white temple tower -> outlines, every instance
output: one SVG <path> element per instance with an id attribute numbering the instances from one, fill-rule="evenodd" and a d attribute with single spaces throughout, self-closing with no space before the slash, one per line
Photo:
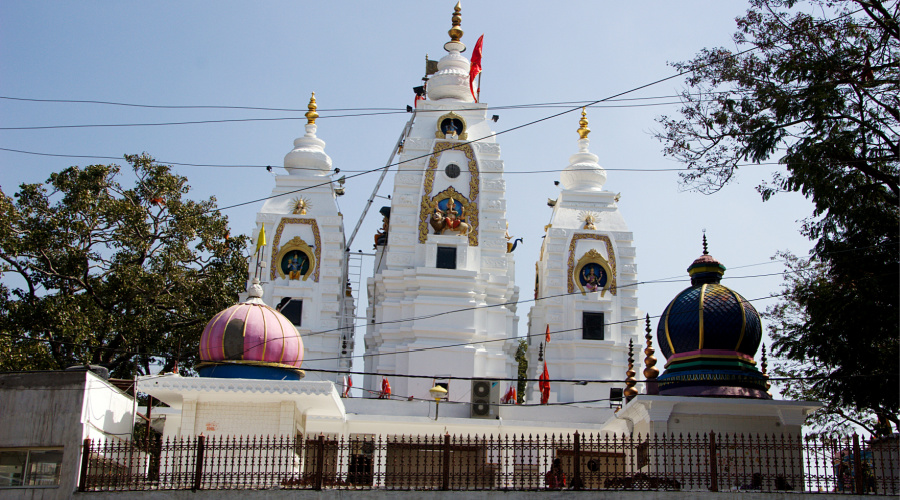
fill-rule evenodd
<path id="1" fill-rule="evenodd" d="M 460 13 L 457 5 L 448 43 L 443 46 L 448 53 L 438 63 L 438 71 L 427 81 L 427 99 L 418 102 L 412 126 L 403 146 L 393 192 L 386 240 L 376 247 L 374 278 L 367 280 L 369 300 L 367 319 L 365 372 L 410 374 L 436 378 L 388 378 L 394 395 L 429 398 L 428 389 L 448 376 L 487 378 L 515 377 L 514 353 L 518 343 L 506 339 L 516 336 L 518 318 L 514 304 L 518 297 L 513 256 L 507 252 L 505 183 L 499 145 L 490 130 L 486 104 L 474 102 L 469 83 L 470 61 L 463 54 L 467 47 L 461 42 Z M 471 401 L 471 383 L 465 380 L 449 382 L 449 401 Z M 370 397 L 381 390 L 381 376 L 368 376 L 364 385 Z"/>
<path id="2" fill-rule="evenodd" d="M 257 267 L 255 254 L 251 263 L 250 278 L 258 275 L 264 291 L 263 301 L 290 319 L 302 336 L 306 351 L 304 365 L 307 380 L 329 380 L 342 385 L 343 376 L 339 373 L 317 372 L 316 369 L 342 372 L 350 369 L 354 339 L 352 298 L 345 296 L 342 282 L 344 278 L 343 259 L 345 241 L 342 216 L 337 211 L 335 186 L 331 179 L 333 160 L 324 152 L 325 142 L 316 136 L 316 102 L 314 92 L 308 105 L 306 133 L 294 141 L 294 149 L 285 156 L 284 165 L 289 174 L 277 176 L 271 198 L 266 201 L 258 214 L 253 248 L 257 247 L 261 226 L 265 227 L 266 243 L 259 254 L 261 265 Z"/>
<path id="3" fill-rule="evenodd" d="M 625 380 L 629 339 L 635 342 L 635 359 L 644 359 L 637 355 L 643 347 L 639 335 L 642 324 L 636 298 L 637 282 L 633 237 L 617 207 L 619 195 L 603 189 L 607 172 L 597 163 L 598 157 L 589 151 L 588 122 L 583 110 L 579 130 L 579 151 L 570 157 L 570 163 L 561 174 L 562 189 L 555 204 L 536 268 L 535 304 L 529 313 L 529 378 L 539 378 L 546 361 L 550 379 L 583 380 L 611 379 Z M 551 383 L 550 402 L 567 402 L 605 400 L 609 398 L 611 388 L 623 388 L 625 384 L 603 384 Z M 529 383 L 528 402 L 540 402 L 538 383 Z M 549 328 L 551 341 L 546 343 L 544 334 Z"/>

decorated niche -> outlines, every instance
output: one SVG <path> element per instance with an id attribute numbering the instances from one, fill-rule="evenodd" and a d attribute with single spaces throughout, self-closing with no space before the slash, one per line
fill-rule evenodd
<path id="1" fill-rule="evenodd" d="M 465 222 L 468 226 L 467 231 L 469 245 L 478 246 L 479 213 L 477 199 L 479 192 L 479 173 L 473 149 L 470 144 L 460 144 L 443 141 L 436 141 L 424 177 L 423 193 L 420 204 L 419 225 L 419 243 L 426 243 L 429 225 L 437 206 L 442 211 L 449 209 L 449 198 L 454 199 L 454 208 L 465 217 Z M 463 152 L 467 160 L 467 167 L 470 173 L 469 186 L 470 198 L 465 197 L 451 186 L 436 195 L 432 195 L 437 167 L 440 155 L 444 150 L 455 150 Z"/>
<path id="2" fill-rule="evenodd" d="M 433 210 L 429 218 L 429 222 L 433 229 L 435 234 L 457 234 L 463 236 L 467 236 L 473 227 L 468 223 L 467 215 L 472 208 L 472 204 L 463 195 L 457 192 L 452 186 L 436 195 L 432 198 L 433 204 Z"/>
<path id="3" fill-rule="evenodd" d="M 274 260 L 279 277 L 290 280 L 299 280 L 306 281 L 316 267 L 317 262 L 313 249 L 301 238 L 297 236 L 288 241 L 281 247 L 273 260 Z"/>
<path id="4" fill-rule="evenodd" d="M 466 131 L 467 127 L 465 119 L 461 116 L 453 112 L 451 112 L 438 118 L 437 123 L 437 129 L 435 135 L 436 139 L 453 139 L 466 140 L 468 136 Z"/>
<path id="5" fill-rule="evenodd" d="M 315 219 L 305 218 L 282 218 L 278 225 L 273 240 L 272 248 L 273 256 L 270 269 L 270 278 L 275 280 L 276 276 L 284 279 L 305 281 L 311 277 L 318 283 L 320 270 L 318 264 L 321 259 L 321 243 L 319 230 Z M 285 227 L 292 224 L 303 225 L 310 225 L 314 240 L 312 246 L 300 237 L 296 236 L 281 245 L 281 240 Z"/>
<path id="6" fill-rule="evenodd" d="M 608 290 L 612 295 L 617 295 L 616 280 L 616 264 L 611 241 L 607 235 L 588 233 L 575 233 L 569 245 L 568 260 L 568 292 L 573 293 L 578 290 L 583 294 L 600 290 L 602 298 Z M 591 249 L 580 256 L 576 263 L 575 254 L 577 242 L 582 240 L 597 240 L 606 245 L 608 260 L 595 249 Z"/>
<path id="7" fill-rule="evenodd" d="M 574 267 L 575 273 L 572 279 L 582 294 L 600 291 L 603 297 L 611 284 L 611 270 L 608 263 L 604 257 L 594 249 L 591 249 L 581 257 Z"/>

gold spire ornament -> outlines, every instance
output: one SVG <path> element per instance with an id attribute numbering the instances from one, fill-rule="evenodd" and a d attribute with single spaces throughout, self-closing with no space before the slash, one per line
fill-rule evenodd
<path id="1" fill-rule="evenodd" d="M 461 3 L 457 2 L 456 6 L 454 8 L 454 12 L 451 19 L 452 23 L 452 26 L 448 33 L 451 39 L 451 42 L 459 42 L 462 37 L 464 32 L 461 28 Z"/>
<path id="2" fill-rule="evenodd" d="M 588 121 L 586 117 L 586 108 L 582 107 L 582 116 L 579 122 L 579 127 L 577 131 L 581 139 L 587 139 L 589 134 L 591 131 L 588 127 Z"/>
<path id="3" fill-rule="evenodd" d="M 657 360 L 654 355 L 655 351 L 652 345 L 652 339 L 649 314 L 647 314 L 646 317 L 645 337 L 646 341 L 646 346 L 644 350 L 645 358 L 645 367 L 643 371 L 643 375 L 647 381 L 656 380 L 659 374 L 659 370 L 655 367 Z"/>
<path id="4" fill-rule="evenodd" d="M 315 92 L 312 93 L 308 106 L 308 111 L 305 115 L 308 121 L 307 124 L 315 124 L 316 120 L 319 116 L 317 112 L 316 113 L 317 107 L 315 96 Z"/>
<path id="5" fill-rule="evenodd" d="M 626 403 L 636 396 L 638 393 L 634 387 L 637 382 L 635 378 L 636 372 L 634 371 L 633 344 L 633 339 L 629 339 L 628 364 L 628 369 L 626 372 L 626 379 L 625 383 L 626 387 L 623 393 L 626 400 Z"/>

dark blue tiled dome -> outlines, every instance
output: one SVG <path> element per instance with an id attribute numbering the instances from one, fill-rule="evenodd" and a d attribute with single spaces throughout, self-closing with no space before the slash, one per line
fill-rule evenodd
<path id="1" fill-rule="evenodd" d="M 657 331 L 659 349 L 667 360 L 665 373 L 658 377 L 658 390 L 661 395 L 728 397 L 768 399 L 766 376 L 757 370 L 753 358 L 760 344 L 762 335 L 759 314 L 749 302 L 736 292 L 720 283 L 726 267 L 708 254 L 704 236 L 704 253 L 688 267 L 692 286 L 682 291 L 671 301 L 660 318 Z"/>
<path id="2" fill-rule="evenodd" d="M 673 354 L 695 351 L 702 349 L 729 350 L 739 352 L 751 356 L 755 354 L 761 341 L 761 325 L 758 313 L 752 305 L 738 293 L 718 283 L 700 283 L 684 290 L 673 299 L 660 318 L 657 330 L 659 337 L 658 342 L 662 353 L 667 359 Z"/>

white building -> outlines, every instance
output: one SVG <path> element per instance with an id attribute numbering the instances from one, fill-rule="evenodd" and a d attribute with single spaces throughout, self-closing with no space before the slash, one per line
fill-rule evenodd
<path id="1" fill-rule="evenodd" d="M 513 377 L 517 370 L 514 360 L 518 319 L 515 304 L 518 299 L 513 254 L 507 251 L 507 204 L 500 146 L 492 134 L 487 104 L 474 102 L 469 79 L 470 61 L 462 54 L 465 50 L 458 8 L 449 34 L 452 39 L 443 46 L 447 53 L 437 64 L 437 70 L 426 83 L 427 99 L 418 102 L 403 145 L 394 186 L 386 245 L 377 246 L 374 275 L 367 283 L 369 299 L 365 340 L 365 372 L 389 374 L 399 373 L 434 377 L 448 385 L 450 401 L 470 401 L 472 388 L 469 381 L 446 380 L 449 375 L 461 375 L 484 379 Z M 389 382 L 397 393 L 425 399 L 434 382 L 428 379 L 391 378 Z M 367 377 L 364 389 L 377 393 L 381 388 L 381 377 Z M 508 382 L 495 386 L 494 393 L 507 390 Z M 451 345 L 437 350 L 427 349 Z"/>
<path id="2" fill-rule="evenodd" d="M 317 137 L 317 106 L 314 93 L 308 107 L 305 135 L 295 139 L 293 149 L 285 156 L 284 165 L 288 175 L 277 175 L 271 198 L 266 201 L 257 216 L 254 244 L 258 243 L 264 227 L 265 241 L 259 252 L 259 266 L 255 254 L 251 265 L 250 280 L 258 276 L 264 291 L 263 300 L 287 316 L 304 338 L 309 367 L 334 372 L 309 372 L 312 379 L 339 382 L 342 377 L 339 372 L 349 370 L 354 343 L 353 302 L 345 293 L 346 270 L 344 256 L 345 243 L 343 217 L 337 210 L 336 197 L 341 191 L 340 183 L 333 180 L 332 160 L 325 152 L 325 142 Z"/>
<path id="3" fill-rule="evenodd" d="M 618 195 L 603 189 L 607 173 L 598 163 L 598 157 L 589 151 L 587 114 L 583 111 L 578 132 L 578 152 L 570 157 L 570 163 L 561 173 L 561 192 L 554 202 L 550 223 L 546 227 L 535 277 L 535 304 L 529 312 L 529 378 L 538 379 L 546 363 L 550 379 L 578 380 L 621 380 L 626 372 L 629 340 L 639 345 L 640 315 L 637 302 L 637 275 L 632 235 L 617 207 Z M 610 388 L 622 388 L 621 384 L 594 384 L 586 385 L 550 383 L 549 402 L 588 402 L 609 400 Z M 536 402 L 541 400 L 539 384 L 530 384 L 527 401 Z M 549 332 L 550 342 L 545 342 L 545 332 Z"/>
<path id="4" fill-rule="evenodd" d="M 50 500 L 71 498 L 77 486 L 82 456 L 82 445 L 85 439 L 115 442 L 129 440 L 134 426 L 135 400 L 107 381 L 105 377 L 83 367 L 62 371 L 16 372 L 0 374 L 0 497 L 7 499 L 39 499 Z M 104 457 L 92 456 L 93 463 L 102 463 Z"/>

